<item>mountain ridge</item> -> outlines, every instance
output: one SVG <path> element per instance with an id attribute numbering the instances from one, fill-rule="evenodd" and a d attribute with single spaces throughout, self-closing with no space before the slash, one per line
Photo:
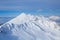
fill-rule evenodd
<path id="1" fill-rule="evenodd" d="M 0 32 L 0 35 L 2 33 L 2 35 L 3 37 L 1 38 L 1 35 L 0 38 L 1 40 L 8 40 L 8 38 L 10 38 L 9 40 L 14 40 L 15 39 L 15 40 L 60 40 L 60 31 L 59 30 L 60 29 L 59 26 L 54 22 L 50 20 L 49 19 L 42 16 L 34 16 L 35 15 L 25 14 L 25 13 L 20 14 L 20 15 L 13 19 L 12 20 L 2 25 L 2 26 L 0 26 L 0 31 L 2 31 L 2 32 Z M 13 38 L 13 36 L 17 38 Z M 4 38 L 4 37 L 7 37 L 7 38 Z M 4 38 L 4 39 L 3 38 Z"/>

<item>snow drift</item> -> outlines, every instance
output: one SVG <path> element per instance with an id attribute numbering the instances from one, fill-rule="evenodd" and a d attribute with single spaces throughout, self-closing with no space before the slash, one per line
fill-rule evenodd
<path id="1" fill-rule="evenodd" d="M 57 24 L 57 23 L 50 20 L 48 19 L 50 18 L 46 18 L 43 16 L 38 16 L 34 15 L 36 16 L 32 15 L 23 13 L 21 14 L 15 18 L 10 21 L 6 23 L 1 26 L 0 27 L 0 40 L 60 40 L 60 28 Z"/>

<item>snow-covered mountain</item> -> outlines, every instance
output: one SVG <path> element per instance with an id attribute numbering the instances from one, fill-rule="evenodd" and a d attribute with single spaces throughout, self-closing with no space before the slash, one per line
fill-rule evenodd
<path id="1" fill-rule="evenodd" d="M 0 40 L 60 40 L 60 28 L 57 24 L 57 23 L 50 20 L 50 19 L 43 16 L 39 16 L 35 15 L 36 16 L 32 15 L 23 13 L 21 14 L 15 18 L 6 23 L 1 26 L 0 27 Z"/>

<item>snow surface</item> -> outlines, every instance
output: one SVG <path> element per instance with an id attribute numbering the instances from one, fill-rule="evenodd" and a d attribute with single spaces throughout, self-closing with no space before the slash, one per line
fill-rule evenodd
<path id="1" fill-rule="evenodd" d="M 28 14 L 23 13 L 21 14 L 15 18 L 10 21 L 6 23 L 1 26 L 0 27 L 0 40 L 60 40 L 60 28 L 57 24 L 57 23 L 50 20 L 50 19 L 43 16 L 36 16 Z"/>

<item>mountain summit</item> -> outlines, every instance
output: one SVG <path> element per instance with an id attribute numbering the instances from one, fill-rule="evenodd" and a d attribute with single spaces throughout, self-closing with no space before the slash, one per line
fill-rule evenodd
<path id="1" fill-rule="evenodd" d="M 28 21 L 26 19 L 29 17 L 25 14 L 23 13 L 21 14 L 15 18 L 8 22 L 10 23 L 19 24 L 25 21 Z"/>
<path id="2" fill-rule="evenodd" d="M 1 26 L 0 27 L 0 39 L 3 40 L 60 40 L 60 27 L 56 24 L 58 23 L 52 22 L 54 21 L 48 20 L 50 19 L 43 16 L 32 15 L 23 13 L 21 14 L 15 18 L 6 23 Z"/>

